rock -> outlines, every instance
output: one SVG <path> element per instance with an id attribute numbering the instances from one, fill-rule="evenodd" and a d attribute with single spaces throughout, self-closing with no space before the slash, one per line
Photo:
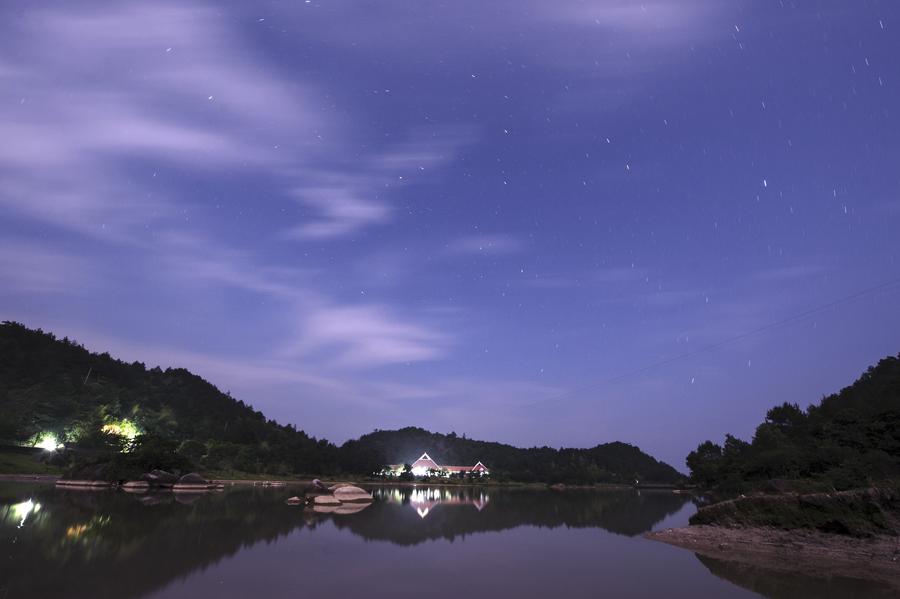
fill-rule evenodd
<path id="1" fill-rule="evenodd" d="M 316 505 L 311 508 L 313 512 L 322 514 L 333 513 L 339 508 L 339 506 L 329 505 Z"/>
<path id="2" fill-rule="evenodd" d="M 184 475 L 178 480 L 178 484 L 205 485 L 209 482 L 198 474 L 194 473 L 189 473 Z"/>
<path id="3" fill-rule="evenodd" d="M 150 483 L 144 480 L 140 480 L 138 481 L 131 481 L 127 482 L 122 485 L 122 489 L 126 492 L 133 493 L 146 493 L 150 487 Z"/>
<path id="4" fill-rule="evenodd" d="M 336 483 L 327 489 L 333 493 L 333 492 L 340 488 L 354 486 L 349 483 Z"/>
<path id="5" fill-rule="evenodd" d="M 334 509 L 333 513 L 337 515 L 348 515 L 357 513 L 369 507 L 372 503 L 347 503 L 340 506 Z"/>
<path id="6" fill-rule="evenodd" d="M 318 506 L 341 506 L 341 501 L 332 496 L 328 495 L 318 495 L 314 497 L 313 496 L 312 501 L 313 505 Z"/>
<path id="7" fill-rule="evenodd" d="M 200 493 L 183 493 L 175 492 L 173 495 L 176 502 L 180 504 L 187 505 L 191 505 L 195 503 L 200 500 L 204 495 Z"/>
<path id="8" fill-rule="evenodd" d="M 304 495 L 308 496 L 312 496 L 326 494 L 330 494 L 331 492 L 327 486 L 322 483 L 319 479 L 314 479 L 304 490 Z"/>
<path id="9" fill-rule="evenodd" d="M 60 479 L 55 482 L 57 487 L 79 489 L 105 489 L 110 488 L 111 483 L 101 480 L 82 480 Z"/>
<path id="10" fill-rule="evenodd" d="M 289 505 L 299 505 L 303 503 L 303 501 L 300 497 L 296 496 L 293 496 L 286 500 L 286 504 Z"/>
<path id="11" fill-rule="evenodd" d="M 209 482 L 196 473 L 188 473 L 181 477 L 177 483 L 172 488 L 173 492 L 194 493 L 200 493 L 222 489 L 224 485 Z"/>
<path id="12" fill-rule="evenodd" d="M 374 501 L 373 496 L 363 489 L 352 485 L 348 485 L 346 486 L 340 487 L 334 491 L 334 498 L 338 500 L 342 503 L 368 503 Z"/>
<path id="13" fill-rule="evenodd" d="M 170 486 L 178 482 L 178 476 L 169 472 L 161 470 L 152 470 L 149 472 L 144 474 L 141 478 L 153 486 Z"/>
<path id="14" fill-rule="evenodd" d="M 558 484 L 551 485 L 550 488 L 554 490 L 565 490 L 566 486 L 565 485 L 561 483 L 556 483 Z"/>
<path id="15" fill-rule="evenodd" d="M 202 484 L 178 483 L 172 486 L 172 491 L 176 493 L 206 493 L 214 489 L 214 485 Z"/>
<path id="16" fill-rule="evenodd" d="M 170 493 L 148 493 L 140 496 L 138 500 L 141 504 L 149 506 L 168 504 L 174 502 L 174 496 Z"/>

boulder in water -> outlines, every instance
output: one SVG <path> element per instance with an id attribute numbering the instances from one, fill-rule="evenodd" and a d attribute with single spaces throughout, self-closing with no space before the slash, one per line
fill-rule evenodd
<path id="1" fill-rule="evenodd" d="M 314 479 L 304 490 L 304 495 L 309 496 L 313 496 L 326 494 L 330 494 L 331 490 L 318 479 Z"/>
<path id="2" fill-rule="evenodd" d="M 289 505 L 299 505 L 303 503 L 303 501 L 300 497 L 296 496 L 293 496 L 286 500 L 286 504 Z"/>
<path id="3" fill-rule="evenodd" d="M 141 480 L 137 481 L 131 481 L 127 482 L 122 485 L 122 489 L 126 492 L 133 493 L 144 493 L 148 491 L 150 487 L 150 483 L 145 480 Z"/>
<path id="4" fill-rule="evenodd" d="M 311 510 L 316 513 L 323 514 L 334 513 L 338 510 L 340 506 L 330 505 L 314 505 Z"/>
<path id="5" fill-rule="evenodd" d="M 177 482 L 180 484 L 203 485 L 208 484 L 208 481 L 198 474 L 196 473 L 189 473 L 182 476 Z"/>
<path id="6" fill-rule="evenodd" d="M 142 480 L 146 481 L 152 486 L 170 486 L 178 482 L 178 476 L 172 473 L 162 470 L 156 469 L 142 475 Z"/>
<path id="7" fill-rule="evenodd" d="M 340 506 L 334 509 L 333 513 L 337 515 L 348 515 L 357 513 L 369 507 L 372 504 L 370 503 L 357 502 L 359 503 L 347 503 Z"/>
<path id="8" fill-rule="evenodd" d="M 333 496 L 327 495 L 318 495 L 314 497 L 313 496 L 312 501 L 313 505 L 318 506 L 341 506 L 341 501 Z"/>
<path id="9" fill-rule="evenodd" d="M 352 485 L 348 485 L 339 488 L 334 491 L 334 498 L 338 500 L 342 503 L 369 503 L 374 501 L 372 495 L 363 489 Z"/>

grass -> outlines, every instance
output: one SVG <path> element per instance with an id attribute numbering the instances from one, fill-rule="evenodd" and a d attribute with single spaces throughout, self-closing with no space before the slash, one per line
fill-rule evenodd
<path id="1" fill-rule="evenodd" d="M 879 534 L 897 534 L 897 519 L 900 512 L 900 482 L 888 481 L 872 488 L 828 493 L 764 495 L 752 495 L 718 503 L 702 508 L 690 520 L 691 524 L 705 524 L 729 527 L 771 527 L 783 529 L 807 529 L 859 537 L 864 537 Z"/>
<path id="2" fill-rule="evenodd" d="M 275 480 L 280 481 L 307 481 L 317 477 L 294 475 L 286 475 L 266 473 L 251 473 L 235 470 L 213 470 L 211 471 L 201 470 L 200 473 L 203 477 L 209 480 L 246 480 L 271 481 Z"/>
<path id="3" fill-rule="evenodd" d="M 62 469 L 45 463 L 34 456 L 16 453 L 0 452 L 0 474 L 47 474 L 51 475 L 62 474 Z"/>

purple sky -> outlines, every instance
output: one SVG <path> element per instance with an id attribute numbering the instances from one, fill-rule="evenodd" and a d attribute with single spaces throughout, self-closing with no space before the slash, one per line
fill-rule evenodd
<path id="1" fill-rule="evenodd" d="M 745 339 L 628 377 L 624 374 L 767 325 L 900 276 L 900 3 L 886 1 L 544 0 L 425 2 L 10 2 L 0 5 L 0 317 L 53 331 L 130 361 L 186 367 L 275 418 L 338 442 L 375 429 L 412 425 L 522 445 L 585 446 L 613 440 L 632 442 L 677 466 L 699 441 L 731 432 L 747 438 L 770 406 L 787 400 L 806 404 L 851 382 L 867 365 L 900 350 L 900 288 L 894 286 Z"/>

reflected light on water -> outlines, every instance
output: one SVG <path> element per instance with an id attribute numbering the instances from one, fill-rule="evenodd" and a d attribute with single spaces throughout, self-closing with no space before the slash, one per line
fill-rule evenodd
<path id="1" fill-rule="evenodd" d="M 312 595 L 331 593 L 340 584 L 351 594 L 371 594 L 371 580 L 379 580 L 386 597 L 413 597 L 445 572 L 465 572 L 476 588 L 510 590 L 493 596 L 544 597 L 558 591 L 559 579 L 571 584 L 572 597 L 593 597 L 603 587 L 609 596 L 640 597 L 750 596 L 760 580 L 771 581 L 772 596 L 784 596 L 806 580 L 792 575 L 779 578 L 762 571 L 747 575 L 743 569 L 703 563 L 690 553 L 641 538 L 652 527 L 684 525 L 694 509 L 687 497 L 664 492 L 594 491 L 411 486 L 373 488 L 374 503 L 351 507 L 359 512 L 351 515 L 335 510 L 325 515 L 282 505 L 289 491 L 243 488 L 199 497 L 193 505 L 183 505 L 170 493 L 158 493 L 153 501 L 118 492 L 90 493 L 68 492 L 49 486 L 0 485 L 0 496 L 10 502 L 0 507 L 0 548 L 5 551 L 0 584 L 0 597 L 65 597 L 69 599 L 95 599 L 99 588 L 120 599 L 167 599 L 207 595 L 214 584 L 219 599 L 243 599 L 250 579 L 261 595 L 279 597 L 305 584 Z M 855 583 L 816 596 L 871 596 L 871 585 Z M 398 567 L 409 569 L 403 580 L 382 576 Z M 453 598 L 459 590 L 451 587 L 430 595 Z M 487 564 L 485 555 L 502 562 Z"/>
<path id="2" fill-rule="evenodd" d="M 18 520 L 17 528 L 22 528 L 30 514 L 39 512 L 41 508 L 41 503 L 36 503 L 31 499 L 26 500 L 26 501 L 11 505 L 8 512 L 14 521 Z"/>
<path id="3" fill-rule="evenodd" d="M 374 492 L 374 496 L 392 503 L 401 504 L 408 503 L 417 513 L 423 519 L 432 512 L 436 506 L 441 505 L 465 506 L 470 505 L 480 512 L 485 508 L 489 501 L 489 495 L 484 489 L 475 492 L 442 488 L 424 487 L 415 487 L 404 489 L 381 489 Z"/>

